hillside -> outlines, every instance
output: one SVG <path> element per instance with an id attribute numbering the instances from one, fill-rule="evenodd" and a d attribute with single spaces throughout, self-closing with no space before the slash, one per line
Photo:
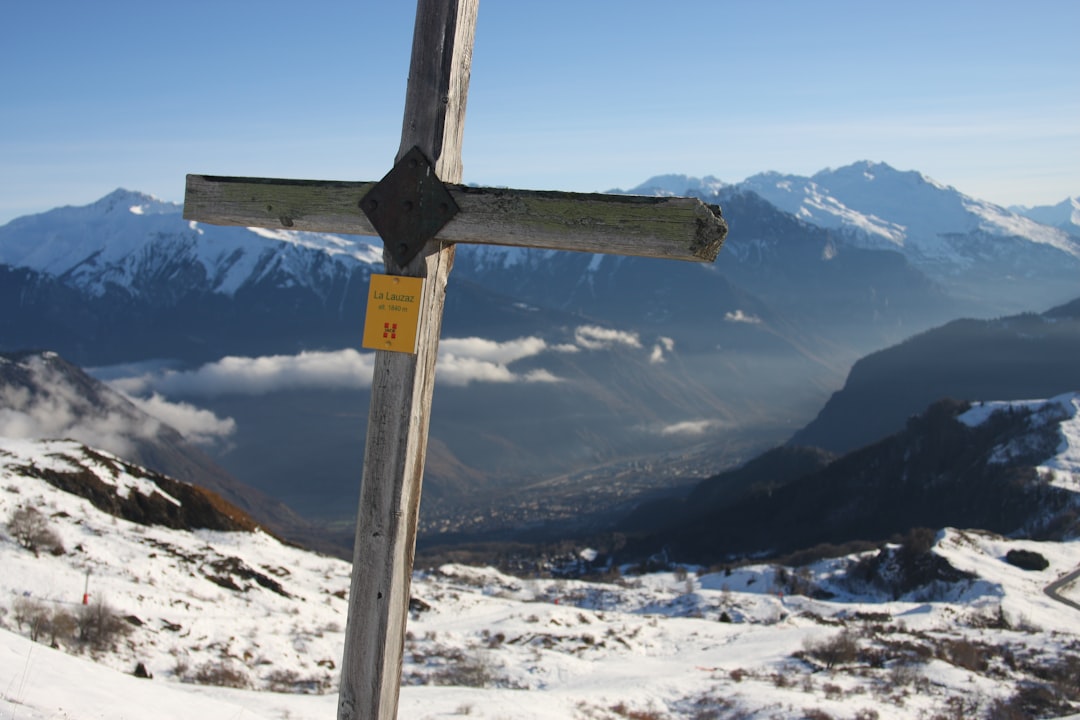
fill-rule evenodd
<path id="1" fill-rule="evenodd" d="M 937 573 L 898 592 L 892 579 L 908 545 L 819 563 L 798 569 L 757 564 L 715 573 L 685 569 L 647 574 L 609 574 L 609 581 L 516 578 L 488 569 L 449 565 L 415 573 L 400 715 L 422 720 L 465 715 L 519 720 L 740 717 L 890 719 L 951 713 L 973 718 L 1063 717 L 1080 709 L 1078 609 L 1080 590 L 1069 574 L 1080 562 L 1078 543 L 1009 540 L 989 533 L 943 530 L 917 550 Z M 36 554 L 0 531 L 0 674 L 8 679 L 0 694 L 0 714 L 31 720 L 57 717 L 256 718 L 322 718 L 333 715 L 349 565 L 289 547 L 258 531 L 185 530 L 125 520 L 24 471 L 28 467 L 93 476 L 127 499 L 159 493 L 132 468 L 74 443 L 33 443 L 0 441 L 0 515 L 9 531 L 15 511 L 32 507 L 44 516 L 55 544 Z M 1041 559 L 1040 570 L 1025 570 L 1003 559 L 1019 556 Z M 1063 577 L 1053 597 L 1042 590 Z M 140 662 L 150 679 L 132 677 Z M 90 605 L 78 604 L 88 582 Z"/>
<path id="2" fill-rule="evenodd" d="M 156 395 L 141 401 L 122 394 L 53 352 L 0 353 L 0 436 L 29 439 L 73 439 L 107 451 L 150 470 L 200 487 L 222 498 L 275 533 L 320 549 L 333 550 L 335 544 L 284 504 L 243 483 L 221 468 L 202 448 L 220 443 L 227 444 L 235 429 L 233 421 L 183 403 L 171 403 Z"/>
<path id="3" fill-rule="evenodd" d="M 1025 314 L 989 320 L 956 320 L 863 358 L 854 364 L 842 389 L 833 394 L 815 419 L 792 437 L 788 444 L 817 446 L 833 452 L 848 452 L 899 430 L 907 419 L 941 397 L 972 401 L 990 398 L 1045 398 L 1080 388 L 1080 324 L 1080 299 L 1039 314 Z"/>
<path id="4" fill-rule="evenodd" d="M 782 555 L 825 545 L 824 555 L 852 542 L 882 542 L 921 527 L 972 527 L 1024 537 L 1065 538 L 1080 534 L 1080 395 L 1071 393 L 1048 400 L 971 407 L 969 403 L 942 400 L 908 421 L 903 431 L 835 459 L 813 449 L 783 448 L 772 451 L 738 469 L 704 481 L 682 503 L 641 507 L 624 527 L 641 532 L 641 517 L 651 517 L 651 534 L 633 545 L 639 553 L 663 548 L 678 560 L 708 564 L 757 554 Z M 659 510 L 666 521 L 657 531 Z"/>

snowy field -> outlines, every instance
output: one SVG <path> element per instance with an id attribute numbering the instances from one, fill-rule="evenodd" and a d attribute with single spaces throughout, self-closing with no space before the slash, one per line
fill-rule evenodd
<path id="1" fill-rule="evenodd" d="M 399 717 L 420 720 L 466 716 L 507 720 L 708 718 L 848 720 L 982 718 L 1028 701 L 1045 709 L 1038 717 L 1079 717 L 1064 696 L 1080 679 L 1080 608 L 1080 580 L 1064 584 L 1054 599 L 1044 589 L 1080 567 L 1080 543 L 1019 542 L 979 532 L 944 530 L 938 536 L 934 552 L 973 578 L 927 585 L 897 596 L 864 579 L 865 557 L 842 558 L 799 569 L 756 566 L 710 572 L 687 569 L 644 575 L 623 574 L 609 582 L 514 578 L 490 569 L 451 566 L 415 573 L 412 594 L 417 601 L 408 629 Z M 84 456 L 76 443 L 0 440 L 0 524 L 28 506 L 43 514 L 62 552 L 30 552 L 6 529 L 0 532 L 0 719 L 93 718 L 293 719 L 334 717 L 350 569 L 347 563 L 285 546 L 263 533 L 186 532 L 126 523 L 27 474 L 26 468 L 85 469 L 123 494 L 152 492 L 145 482 Z M 119 617 L 116 631 L 97 646 L 77 639 L 86 588 L 89 606 Z M 1036 553 L 1048 563 L 1043 570 L 1023 570 L 1003 560 L 1011 549 Z M 154 678 L 133 676 L 139 662 Z"/>

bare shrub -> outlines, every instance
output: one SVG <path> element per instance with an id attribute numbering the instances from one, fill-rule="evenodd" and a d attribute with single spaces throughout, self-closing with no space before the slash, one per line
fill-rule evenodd
<path id="1" fill-rule="evenodd" d="M 8 520 L 6 526 L 8 531 L 21 546 L 38 556 L 42 550 L 49 552 L 55 555 L 60 555 L 64 553 L 64 548 L 60 539 L 49 526 L 47 518 L 34 507 L 19 507 L 14 510 Z"/>
<path id="2" fill-rule="evenodd" d="M 18 597 L 13 604 L 13 618 L 21 632 L 25 626 L 31 640 L 36 641 L 48 630 L 50 612 L 43 602 L 31 597 Z"/>
<path id="3" fill-rule="evenodd" d="M 241 671 L 226 663 L 218 662 L 206 662 L 196 670 L 192 679 L 199 684 L 241 689 L 245 689 L 249 687 L 247 676 Z"/>
<path id="4" fill-rule="evenodd" d="M 300 682 L 300 677 L 297 671 L 289 669 L 274 669 L 267 677 L 267 687 L 271 692 L 288 693 L 294 692 L 295 688 Z"/>
<path id="5" fill-rule="evenodd" d="M 55 647 L 62 641 L 73 639 L 78 628 L 78 620 L 76 616 L 64 608 L 58 607 L 53 609 L 50 617 L 48 630 L 50 639 L 50 644 Z"/>
<path id="6" fill-rule="evenodd" d="M 620 702 L 610 708 L 613 713 L 620 717 L 629 720 L 664 720 L 664 716 L 658 711 L 654 709 L 638 710 L 632 709 L 627 706 L 625 702 Z"/>
<path id="7" fill-rule="evenodd" d="M 82 606 L 76 620 L 79 642 L 93 651 L 104 651 L 113 649 L 117 641 L 131 632 L 131 628 L 122 617 L 118 615 L 114 609 L 104 601 L 99 599 L 88 605 Z"/>
<path id="8" fill-rule="evenodd" d="M 475 653 L 468 655 L 463 654 L 459 657 L 452 658 L 452 662 L 441 669 L 433 675 L 432 680 L 434 684 L 464 687 L 485 688 L 496 684 L 498 678 L 492 663 L 486 656 L 479 653 Z"/>
<path id="9" fill-rule="evenodd" d="M 894 689 L 907 687 L 911 686 L 918 690 L 922 690 L 930 683 L 921 670 L 922 663 L 915 661 L 902 661 L 893 665 L 889 672 L 888 682 L 890 687 Z"/>
<path id="10" fill-rule="evenodd" d="M 826 668 L 831 669 L 839 665 L 854 663 L 858 658 L 858 647 L 855 636 L 850 630 L 846 629 L 836 635 L 827 639 L 816 641 L 807 641 L 804 645 L 804 654 L 824 664 Z"/>
<path id="11" fill-rule="evenodd" d="M 950 639 L 942 641 L 935 650 L 939 658 L 954 665 L 971 671 L 980 673 L 985 672 L 989 665 L 988 658 L 988 648 L 966 639 Z"/>
<path id="12" fill-rule="evenodd" d="M 998 700 L 991 707 L 988 716 L 989 720 L 1013 720 L 1019 718 L 1044 718 L 1055 717 L 1073 712 L 1073 708 L 1067 699 L 1053 686 L 1036 683 L 1028 683 L 1021 686 L 1014 696 L 1004 701 Z"/>

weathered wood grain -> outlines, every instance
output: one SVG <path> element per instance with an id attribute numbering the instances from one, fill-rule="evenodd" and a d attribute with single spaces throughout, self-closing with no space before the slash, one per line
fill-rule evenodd
<path id="1" fill-rule="evenodd" d="M 424 277 L 416 354 L 376 352 L 354 551 L 353 567 L 338 706 L 338 720 L 391 720 L 396 719 L 428 429 L 446 286 L 454 255 L 454 244 L 436 240 L 429 243 L 406 267 L 397 267 L 390 253 L 383 252 L 387 273 Z M 478 4 L 479 0 L 418 0 L 400 155 L 416 146 L 435 163 L 436 173 L 444 182 L 461 182 L 461 141 Z"/>
<path id="2" fill-rule="evenodd" d="M 708 262 L 715 260 L 728 230 L 718 208 L 694 198 L 653 197 L 474 187 L 451 184 L 447 186 L 461 211 L 436 237 L 447 242 L 500 245 Z M 375 182 L 299 181 L 188 175 L 184 217 L 214 224 L 372 235 L 377 233 L 358 205 Z"/>

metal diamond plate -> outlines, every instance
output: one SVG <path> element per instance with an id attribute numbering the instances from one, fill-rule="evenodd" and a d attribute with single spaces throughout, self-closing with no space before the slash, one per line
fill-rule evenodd
<path id="1" fill-rule="evenodd" d="M 397 162 L 392 170 L 364 196 L 360 203 L 361 208 L 381 237 L 386 249 L 400 267 L 406 266 L 460 209 L 436 173 L 433 167 L 418 147 L 414 147 Z"/>

